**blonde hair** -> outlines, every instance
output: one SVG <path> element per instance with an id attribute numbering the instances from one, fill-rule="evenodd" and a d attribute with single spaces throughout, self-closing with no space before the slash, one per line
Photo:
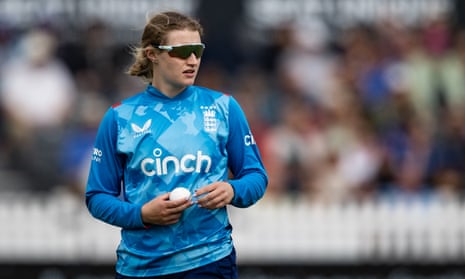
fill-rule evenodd
<path id="1" fill-rule="evenodd" d="M 190 17 L 177 12 L 170 11 L 157 14 L 150 18 L 145 26 L 141 39 L 140 46 L 131 46 L 131 52 L 135 61 L 127 70 L 127 74 L 140 77 L 147 82 L 151 81 L 153 77 L 153 68 L 152 61 L 150 61 L 146 55 L 146 50 L 148 47 L 162 45 L 166 43 L 167 34 L 171 31 L 176 30 L 183 30 L 187 29 L 193 31 L 198 31 L 201 37 L 203 36 L 203 29 L 198 21 Z"/>

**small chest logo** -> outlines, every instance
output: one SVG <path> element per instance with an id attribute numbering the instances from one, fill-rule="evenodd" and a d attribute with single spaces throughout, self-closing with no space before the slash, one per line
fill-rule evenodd
<path id="1" fill-rule="evenodd" d="M 212 106 L 201 106 L 200 109 L 202 110 L 203 116 L 204 130 L 208 132 L 213 132 L 217 131 L 217 126 L 218 122 L 216 116 L 216 108 L 218 108 L 214 105 L 210 105 Z"/>
<path id="2" fill-rule="evenodd" d="M 134 123 L 131 123 L 131 127 L 134 132 L 136 133 L 135 137 L 137 137 L 142 136 L 142 135 L 150 132 L 150 128 L 152 123 L 152 120 L 150 119 L 146 121 L 142 127 L 141 127 Z"/>

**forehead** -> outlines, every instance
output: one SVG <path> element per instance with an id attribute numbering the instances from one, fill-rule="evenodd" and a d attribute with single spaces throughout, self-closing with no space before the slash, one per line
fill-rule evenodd
<path id="1" fill-rule="evenodd" d="M 198 31 L 194 31 L 186 29 L 182 30 L 174 30 L 167 33 L 166 40 L 166 44 L 169 45 L 185 44 L 192 43 L 200 43 L 201 41 L 200 35 Z"/>

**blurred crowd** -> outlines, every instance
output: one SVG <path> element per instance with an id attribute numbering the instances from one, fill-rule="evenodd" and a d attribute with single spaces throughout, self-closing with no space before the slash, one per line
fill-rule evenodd
<path id="1" fill-rule="evenodd" d="M 465 30 L 458 27 L 448 16 L 427 19 L 415 25 L 406 25 L 399 22 L 382 20 L 372 24 L 359 24 L 335 31 L 316 23 L 305 25 L 290 22 L 266 31 L 267 42 L 248 48 L 235 41 L 218 41 L 229 29 L 216 34 L 207 30 L 206 49 L 197 83 L 234 95 L 242 105 L 250 123 L 270 177 L 266 199 L 301 198 L 313 202 L 329 203 L 371 199 L 383 199 L 394 202 L 422 202 L 462 200 L 465 187 Z M 62 188 L 81 194 L 84 189 L 94 137 L 101 118 L 110 105 L 146 88 L 142 82 L 125 74 L 126 68 L 132 60 L 129 51 L 130 42 L 118 42 L 112 29 L 102 21 L 95 20 L 71 34 L 67 28 L 58 28 L 49 22 L 24 30 L 0 27 L 0 175 L 6 176 L 0 182 L 1 188 L 45 193 Z M 6 179 L 12 175 L 19 179 Z"/>
<path id="2" fill-rule="evenodd" d="M 273 102 L 275 121 L 259 119 L 257 127 L 264 123 L 271 124 L 259 132 L 259 139 L 270 176 L 270 193 L 277 195 L 290 191 L 297 195 L 305 195 L 311 200 L 330 202 L 342 202 L 355 199 L 378 198 L 408 202 L 428 202 L 439 199 L 458 199 L 463 195 L 465 165 L 465 32 L 454 27 L 446 17 L 427 20 L 416 26 L 403 26 L 395 22 L 382 22 L 369 26 L 355 26 L 343 31 L 336 42 L 329 46 L 325 40 L 306 41 L 311 35 L 301 28 L 282 31 L 284 45 L 276 56 L 276 62 L 273 73 L 275 95 L 270 98 L 269 88 L 257 98 L 262 107 L 267 102 Z M 257 105 L 254 111 L 261 107 Z"/>

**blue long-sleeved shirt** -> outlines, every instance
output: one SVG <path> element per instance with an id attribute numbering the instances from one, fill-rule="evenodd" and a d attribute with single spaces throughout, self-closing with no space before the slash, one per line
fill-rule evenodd
<path id="1" fill-rule="evenodd" d="M 167 97 L 149 84 L 146 90 L 111 107 L 103 117 L 96 138 L 86 192 L 86 203 L 90 212 L 95 218 L 122 228 L 122 238 L 117 250 L 116 271 L 124 275 L 138 277 L 163 275 L 191 269 L 213 262 L 228 255 L 232 250 L 231 230 L 226 207 L 214 210 L 192 206 L 184 212 L 179 222 L 173 225 L 145 227 L 141 219 L 141 206 L 159 195 L 169 192 L 177 186 L 183 186 L 193 191 L 215 181 L 227 181 L 233 186 L 235 195 L 231 205 L 238 207 L 247 207 L 257 202 L 264 194 L 268 179 L 250 129 L 243 112 L 234 98 L 203 87 L 190 86 L 174 98 Z M 228 170 L 233 174 L 233 179 L 228 179 Z"/>

